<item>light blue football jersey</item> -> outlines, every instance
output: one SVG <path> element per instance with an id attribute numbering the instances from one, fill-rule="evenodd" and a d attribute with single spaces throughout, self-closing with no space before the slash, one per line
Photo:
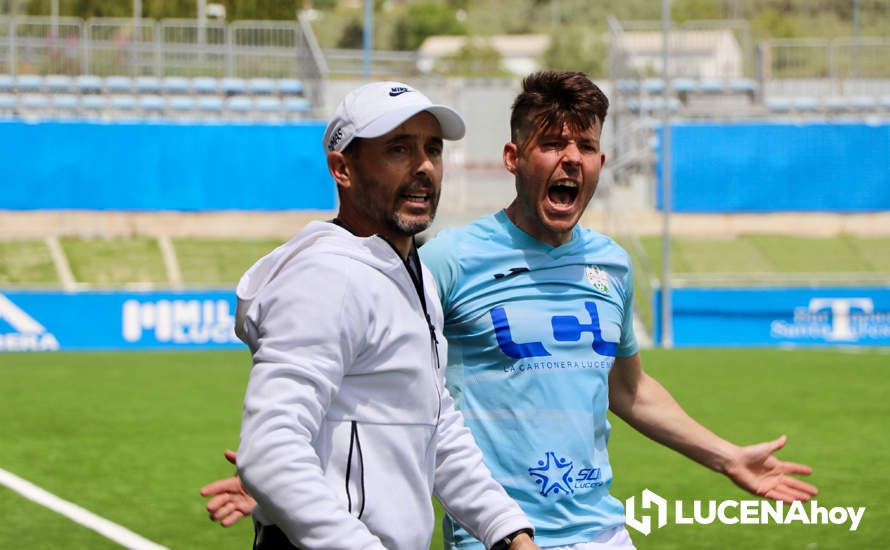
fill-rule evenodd
<path id="1" fill-rule="evenodd" d="M 603 530 L 624 524 L 623 505 L 608 493 L 613 478 L 607 451 L 610 428 L 606 415 L 608 407 L 608 375 L 616 357 L 630 356 L 639 351 L 632 327 L 632 272 L 628 254 L 613 240 L 594 231 L 575 227 L 571 241 L 556 248 L 536 240 L 515 226 L 503 211 L 459 229 L 445 230 L 420 249 L 420 256 L 436 278 L 445 316 L 445 335 L 450 343 L 446 381 L 494 476 L 527 514 L 536 529 L 536 542 L 543 547 L 589 541 Z M 482 548 L 481 544 L 447 517 L 444 532 L 447 548 Z"/>

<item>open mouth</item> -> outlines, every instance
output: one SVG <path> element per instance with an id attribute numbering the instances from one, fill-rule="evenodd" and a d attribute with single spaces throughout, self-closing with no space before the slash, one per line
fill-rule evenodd
<path id="1" fill-rule="evenodd" d="M 571 206 L 574 202 L 578 195 L 579 191 L 578 183 L 570 180 L 562 180 L 552 183 L 547 191 L 547 195 L 551 203 L 558 206 Z"/>
<path id="2" fill-rule="evenodd" d="M 405 202 L 415 206 L 425 206 L 429 204 L 431 200 L 431 194 L 426 192 L 412 192 L 408 193 L 403 193 L 401 196 Z"/>

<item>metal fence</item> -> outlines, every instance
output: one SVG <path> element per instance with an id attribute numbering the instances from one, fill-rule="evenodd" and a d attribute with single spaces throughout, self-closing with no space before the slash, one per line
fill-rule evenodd
<path id="1" fill-rule="evenodd" d="M 831 39 L 789 39 L 764 41 L 758 45 L 764 79 L 798 78 L 822 78 L 842 80 L 847 79 L 890 78 L 890 39 L 876 38 L 845 38 Z"/>
<path id="2" fill-rule="evenodd" d="M 248 77 L 298 78 L 311 81 L 321 79 L 327 72 L 326 65 L 308 23 L 301 19 L 294 22 L 240 21 L 227 24 L 222 22 L 173 19 L 159 20 L 100 18 L 83 19 L 62 17 L 0 17 L 0 72 L 8 74 L 69 74 L 122 75 Z"/>

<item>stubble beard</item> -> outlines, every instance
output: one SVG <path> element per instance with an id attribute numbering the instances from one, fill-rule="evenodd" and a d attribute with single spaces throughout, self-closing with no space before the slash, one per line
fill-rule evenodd
<path id="1" fill-rule="evenodd" d="M 391 216 L 388 221 L 391 228 L 403 234 L 412 236 L 425 230 L 431 225 L 435 217 L 439 197 L 436 195 L 431 198 L 430 213 L 428 218 L 424 219 L 419 219 L 402 215 L 398 210 L 393 211 Z"/>
<path id="2" fill-rule="evenodd" d="M 378 220 L 391 230 L 396 233 L 408 236 L 413 236 L 427 229 L 432 223 L 436 213 L 440 194 L 436 193 L 431 197 L 429 215 L 426 219 L 403 215 L 394 204 L 391 211 L 387 211 L 389 207 L 370 196 L 375 190 L 383 187 L 374 180 L 362 182 L 362 186 L 368 193 L 357 201 L 356 205 L 361 212 L 370 219 Z M 418 182 L 414 181 L 401 187 L 397 191 L 398 197 L 408 189 L 418 186 Z M 427 179 L 428 183 L 419 185 L 433 193 L 434 185 Z"/>

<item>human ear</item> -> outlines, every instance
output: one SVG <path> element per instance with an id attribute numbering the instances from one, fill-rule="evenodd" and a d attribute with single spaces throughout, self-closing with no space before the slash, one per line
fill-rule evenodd
<path id="1" fill-rule="evenodd" d="M 516 144 L 511 141 L 506 143 L 503 148 L 503 161 L 506 168 L 510 173 L 515 175 L 516 173 L 518 161 L 518 148 Z"/>
<path id="2" fill-rule="evenodd" d="M 345 155 L 339 151 L 335 151 L 327 153 L 327 163 L 329 171 L 334 180 L 338 186 L 345 189 L 351 187 L 351 169 Z"/>

